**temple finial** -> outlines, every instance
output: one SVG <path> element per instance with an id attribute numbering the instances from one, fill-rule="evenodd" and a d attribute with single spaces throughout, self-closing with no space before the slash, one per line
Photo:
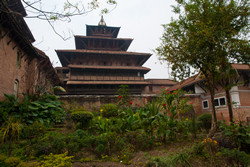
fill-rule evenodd
<path id="1" fill-rule="evenodd" d="M 103 18 L 103 14 L 101 17 L 101 19 L 98 25 L 101 26 L 106 26 L 106 24 Z"/>

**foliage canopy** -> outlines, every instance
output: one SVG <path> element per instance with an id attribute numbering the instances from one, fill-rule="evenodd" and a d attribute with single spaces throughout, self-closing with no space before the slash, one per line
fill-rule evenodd
<path id="1" fill-rule="evenodd" d="M 202 71 L 206 78 L 209 78 L 209 74 L 214 72 L 221 64 L 230 62 L 249 63 L 250 61 L 248 33 L 249 33 L 249 0 L 177 0 L 177 6 L 173 7 L 175 13 L 179 15 L 178 19 L 173 20 L 168 24 L 163 25 L 164 29 L 164 33 L 161 39 L 161 45 L 156 50 L 160 58 L 169 62 L 172 68 L 172 72 L 173 76 L 182 79 L 189 76 L 192 68 Z"/>

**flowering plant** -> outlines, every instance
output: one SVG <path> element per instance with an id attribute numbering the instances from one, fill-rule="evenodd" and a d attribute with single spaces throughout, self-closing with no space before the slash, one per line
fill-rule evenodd
<path id="1" fill-rule="evenodd" d="M 117 103 L 118 107 L 129 107 L 127 106 L 131 105 L 132 100 L 131 102 L 129 95 L 129 90 L 128 85 L 120 85 L 120 87 L 116 93 L 117 95 L 118 93 L 118 99 Z"/>
<path id="2" fill-rule="evenodd" d="M 219 148 L 218 143 L 217 141 L 210 138 L 207 138 L 203 140 L 202 143 L 202 144 L 207 152 L 208 152 L 210 159 L 211 166 L 213 166 L 214 161 L 215 163 L 215 159 L 216 153 L 217 153 Z"/>

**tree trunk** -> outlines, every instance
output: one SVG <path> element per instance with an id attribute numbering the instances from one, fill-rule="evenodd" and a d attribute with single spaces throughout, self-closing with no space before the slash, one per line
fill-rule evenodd
<path id="1" fill-rule="evenodd" d="M 233 116 L 232 105 L 230 95 L 230 93 L 228 89 L 226 89 L 226 97 L 229 114 L 230 121 L 229 119 L 229 121 L 233 123 Z"/>
<path id="2" fill-rule="evenodd" d="M 212 109 L 212 121 L 211 128 L 209 136 L 213 136 L 214 133 L 218 130 L 218 126 L 216 112 L 214 102 L 214 93 L 215 95 L 214 90 L 214 89 L 215 88 L 211 87 L 209 89 L 211 97 L 211 101 L 212 107 L 211 105 Z"/>

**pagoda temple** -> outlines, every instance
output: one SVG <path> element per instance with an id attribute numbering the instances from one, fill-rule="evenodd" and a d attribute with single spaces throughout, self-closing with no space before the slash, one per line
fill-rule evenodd
<path id="1" fill-rule="evenodd" d="M 86 25 L 86 36 L 74 36 L 76 49 L 74 50 L 56 50 L 58 56 L 62 66 L 56 68 L 59 75 L 63 81 L 68 94 L 73 95 L 114 95 L 119 88 L 120 85 L 128 85 L 131 92 L 131 94 L 141 94 L 145 87 L 150 84 L 144 79 L 144 75 L 151 69 L 141 66 L 150 58 L 151 54 L 147 53 L 129 52 L 127 50 L 133 39 L 129 38 L 117 38 L 120 28 L 121 27 L 113 27 L 107 26 L 102 16 L 98 25 Z"/>

